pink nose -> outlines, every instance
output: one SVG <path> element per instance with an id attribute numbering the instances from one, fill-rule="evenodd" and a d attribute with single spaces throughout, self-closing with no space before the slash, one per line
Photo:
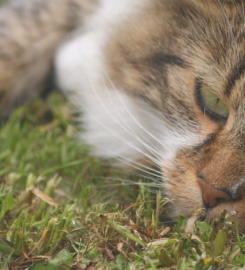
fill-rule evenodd
<path id="1" fill-rule="evenodd" d="M 199 182 L 202 191 L 203 201 L 206 208 L 211 208 L 225 201 L 231 201 L 232 199 L 230 195 L 225 192 L 214 188 L 209 185 L 202 180 L 200 179 L 198 179 L 198 184 Z"/>

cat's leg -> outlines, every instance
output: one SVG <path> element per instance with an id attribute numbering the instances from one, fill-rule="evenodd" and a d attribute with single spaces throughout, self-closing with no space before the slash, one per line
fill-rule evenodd
<path id="1" fill-rule="evenodd" d="M 64 38 L 66 34 L 82 24 L 88 14 L 92 13 L 96 0 L 15 0 L 0 9 L 0 117 L 6 116 L 16 106 L 39 95 L 43 90 L 52 67 L 53 56 L 58 45 Z"/>

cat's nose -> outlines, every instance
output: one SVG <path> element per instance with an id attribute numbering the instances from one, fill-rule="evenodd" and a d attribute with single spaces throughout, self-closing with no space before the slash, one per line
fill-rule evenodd
<path id="1" fill-rule="evenodd" d="M 206 208 L 211 208 L 225 201 L 229 201 L 233 200 L 231 196 L 227 193 L 221 190 L 216 189 L 212 187 L 208 184 L 203 181 L 204 180 L 198 179 L 198 182 L 201 188 L 202 192 L 203 201 Z"/>

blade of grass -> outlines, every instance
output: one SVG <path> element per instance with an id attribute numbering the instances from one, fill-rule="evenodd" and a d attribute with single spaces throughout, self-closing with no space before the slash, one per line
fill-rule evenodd
<path id="1" fill-rule="evenodd" d="M 145 247 L 145 243 L 141 240 L 137 238 L 125 228 L 116 224 L 116 223 L 110 220 L 105 216 L 104 215 L 100 215 L 100 218 L 105 222 L 113 229 L 115 230 L 120 234 L 124 236 L 137 243 L 143 247 Z"/>

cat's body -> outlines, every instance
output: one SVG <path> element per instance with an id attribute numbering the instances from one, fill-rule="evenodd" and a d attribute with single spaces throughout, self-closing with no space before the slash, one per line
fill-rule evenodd
<path id="1" fill-rule="evenodd" d="M 245 231 L 245 140 L 244 136 L 245 122 L 245 78 L 244 74 L 245 64 L 244 6 L 242 1 L 216 0 L 201 1 L 187 0 L 51 0 L 15 0 L 13 4 L 1 10 L 0 15 L 0 85 L 1 93 L 0 110 L 2 115 L 7 114 L 15 105 L 38 95 L 43 87 L 54 62 L 57 84 L 67 92 L 83 115 L 82 122 L 87 131 L 80 135 L 94 146 L 94 153 L 104 157 L 112 157 L 149 175 L 161 185 L 163 180 L 168 195 L 175 205 L 173 213 L 188 216 L 197 208 L 206 208 L 206 218 L 216 217 L 221 209 L 236 210 L 241 230 Z M 147 171 L 146 165 L 139 164 L 143 158 L 149 163 L 157 165 L 162 171 L 163 177 L 153 170 Z M 215 104 L 210 105 L 215 98 Z"/>

